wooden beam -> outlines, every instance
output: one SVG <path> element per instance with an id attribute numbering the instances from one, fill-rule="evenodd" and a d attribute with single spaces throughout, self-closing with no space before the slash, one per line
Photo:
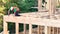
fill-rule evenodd
<path id="1" fill-rule="evenodd" d="M 53 31 L 52 34 L 54 34 L 54 27 L 52 27 Z"/>
<path id="2" fill-rule="evenodd" d="M 29 24 L 29 34 L 32 34 L 32 24 Z"/>
<path id="3" fill-rule="evenodd" d="M 16 34 L 19 34 L 19 23 L 16 23 Z"/>
<path id="4" fill-rule="evenodd" d="M 31 23 L 32 24 L 45 26 L 49 26 L 56 27 L 60 27 L 60 19 L 55 20 L 51 19 L 44 19 L 40 18 L 28 17 L 29 18 L 21 16 L 19 17 L 14 17 L 8 16 L 4 16 L 5 20 L 8 22 L 14 22 L 23 23 L 30 24 Z M 31 21 L 30 22 L 30 23 L 27 22 Z"/>
<path id="5" fill-rule="evenodd" d="M 38 34 L 40 34 L 40 26 L 38 24 L 38 32 L 37 30 Z"/>
<path id="6" fill-rule="evenodd" d="M 45 30 L 45 34 L 48 34 L 47 27 L 46 25 L 44 29 Z"/>
<path id="7" fill-rule="evenodd" d="M 49 27 L 47 25 L 47 34 L 49 34 Z"/>
<path id="8" fill-rule="evenodd" d="M 54 19 L 54 15 L 56 10 L 56 0 L 49 0 L 49 14 L 51 19 Z M 54 1 L 54 2 L 53 3 L 53 1 Z"/>
<path id="9" fill-rule="evenodd" d="M 51 27 L 49 27 L 49 34 L 51 34 Z"/>
<path id="10" fill-rule="evenodd" d="M 40 26 L 40 34 L 43 34 L 43 26 Z"/>
<path id="11" fill-rule="evenodd" d="M 58 26 L 57 28 L 57 34 L 58 34 Z"/>
<path id="12" fill-rule="evenodd" d="M 26 34 L 26 24 L 24 24 L 24 34 Z"/>
<path id="13" fill-rule="evenodd" d="M 3 27 L 4 33 L 5 34 L 9 34 L 8 31 L 8 25 L 6 21 L 2 21 L 4 22 L 3 25 L 4 29 Z"/>
<path id="14" fill-rule="evenodd" d="M 38 11 L 39 13 L 42 8 L 42 0 L 38 0 Z"/>
<path id="15" fill-rule="evenodd" d="M 57 34 L 57 28 L 59 27 L 54 27 L 54 34 Z"/>

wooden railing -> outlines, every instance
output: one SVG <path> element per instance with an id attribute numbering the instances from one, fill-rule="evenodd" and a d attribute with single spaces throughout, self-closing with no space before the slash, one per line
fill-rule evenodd
<path id="1" fill-rule="evenodd" d="M 15 24 L 16 28 L 16 34 L 20 34 L 19 31 L 19 23 L 23 23 L 24 25 L 24 33 L 22 34 L 26 34 L 26 30 L 27 32 L 26 28 L 26 24 L 29 24 L 29 33 L 27 34 L 33 34 L 33 30 L 32 25 L 35 24 L 33 25 L 38 25 L 36 32 L 38 32 L 35 34 L 59 34 L 60 32 L 60 20 L 47 19 L 40 18 L 28 17 L 22 16 L 18 17 L 14 16 L 5 16 L 3 17 L 4 21 L 3 19 L 4 23 L 3 22 L 4 27 L 4 34 L 9 34 L 8 31 L 8 26 L 7 22 L 15 22 L 16 26 Z"/>

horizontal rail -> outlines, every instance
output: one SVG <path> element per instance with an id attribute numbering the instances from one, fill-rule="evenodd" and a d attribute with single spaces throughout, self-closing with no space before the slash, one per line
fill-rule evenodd
<path id="1" fill-rule="evenodd" d="M 37 33 L 37 34 L 43 34 L 44 33 L 44 34 L 51 34 L 52 33 L 52 34 L 55 34 L 56 33 L 56 34 L 59 34 L 59 28 L 60 28 L 60 20 L 54 20 L 54 19 L 43 19 L 43 18 L 37 18 L 37 17 L 27 17 L 27 16 L 20 16 L 20 17 L 17 17 L 17 16 L 4 16 L 3 19 L 4 20 L 3 26 L 4 25 L 4 34 L 10 34 L 8 33 L 8 25 L 7 22 L 15 22 L 16 25 L 15 26 L 16 26 L 16 33 L 15 34 L 21 34 L 19 33 L 19 23 L 23 23 L 24 24 L 24 31 L 23 31 L 24 33 L 23 34 L 26 34 L 26 32 L 27 30 L 26 30 L 26 24 L 29 24 L 29 31 L 28 32 L 29 34 L 32 34 L 33 33 L 33 28 L 32 28 L 32 25 L 38 25 L 37 29 L 35 29 Z M 55 29 L 56 28 L 56 29 Z M 56 30 L 56 31 L 55 31 Z"/>
<path id="2" fill-rule="evenodd" d="M 31 22 L 31 24 L 40 25 L 49 26 L 56 27 L 60 27 L 60 20 L 49 19 L 37 18 L 31 17 L 27 17 L 19 16 L 21 17 L 11 16 L 4 16 L 4 21 L 9 22 L 22 23 L 30 24 Z"/>

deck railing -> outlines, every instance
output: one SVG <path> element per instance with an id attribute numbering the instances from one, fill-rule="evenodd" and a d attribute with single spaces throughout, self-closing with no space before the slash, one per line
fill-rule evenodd
<path id="1" fill-rule="evenodd" d="M 9 34 L 8 31 L 8 27 L 6 26 L 8 26 L 7 22 L 15 22 L 16 26 L 15 24 L 16 29 L 16 33 L 14 34 L 20 34 L 19 31 L 19 23 L 23 23 L 24 25 L 24 33 L 22 34 L 26 34 L 26 30 L 27 32 L 26 28 L 26 24 L 29 24 L 29 33 L 27 34 L 33 34 L 33 30 L 32 25 L 35 24 L 33 25 L 38 25 L 37 29 L 36 30 L 37 33 L 35 34 L 60 34 L 60 20 L 47 19 L 39 18 L 30 17 L 26 17 L 20 16 L 21 17 L 11 16 L 5 16 L 3 17 L 4 21 L 3 19 L 4 23 L 3 22 L 4 27 L 4 34 Z"/>

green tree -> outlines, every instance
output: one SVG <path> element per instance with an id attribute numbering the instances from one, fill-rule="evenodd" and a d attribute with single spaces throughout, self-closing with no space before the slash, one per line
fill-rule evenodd
<path id="1" fill-rule="evenodd" d="M 3 27 L 2 23 L 3 25 L 3 18 L 5 6 L 4 8 L 4 2 L 1 0 L 0 1 L 0 33 L 2 31 Z"/>
<path id="2" fill-rule="evenodd" d="M 29 12 L 31 8 L 32 7 L 37 6 L 37 2 L 38 4 L 37 0 L 36 1 L 34 0 L 10 0 L 9 2 L 5 4 L 5 6 L 7 10 L 12 6 L 17 5 L 20 9 L 22 12 Z"/>

